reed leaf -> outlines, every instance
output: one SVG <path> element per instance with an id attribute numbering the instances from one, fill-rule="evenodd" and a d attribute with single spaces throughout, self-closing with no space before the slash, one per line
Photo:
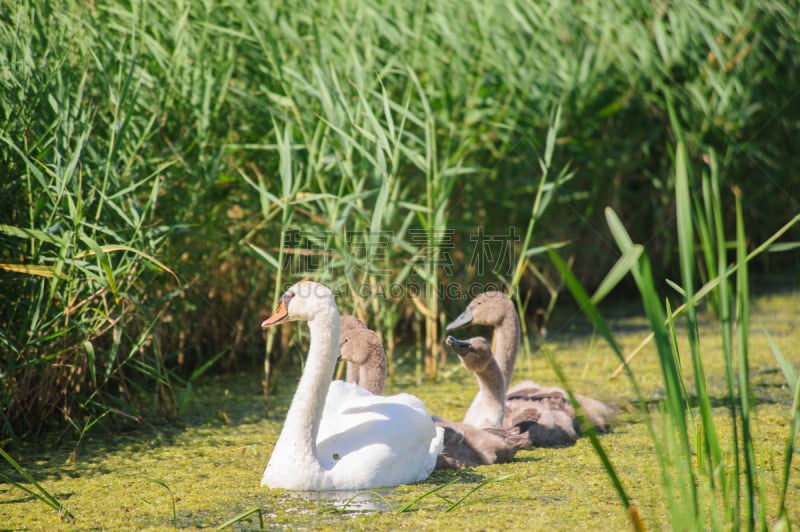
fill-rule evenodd
<path id="1" fill-rule="evenodd" d="M 681 392 L 683 387 L 681 373 L 670 342 L 664 314 L 661 309 L 658 295 L 646 255 L 642 255 L 631 272 L 638 287 L 655 342 L 660 364 L 665 391 L 665 406 L 667 421 L 663 430 L 674 431 L 675 436 L 666 438 L 666 449 L 658 454 L 665 459 L 659 461 L 662 471 L 662 481 L 671 511 L 675 515 L 682 515 L 681 521 L 689 526 L 698 522 L 697 489 L 691 461 L 691 450 L 686 421 L 686 403 Z M 633 242 L 619 219 L 612 209 L 605 209 L 610 228 L 619 248 L 623 253 L 633 248 Z M 676 482 L 672 481 L 670 471 L 673 467 L 676 475 Z M 660 446 L 661 438 L 654 438 L 657 450 Z M 677 484 L 678 492 L 672 492 Z"/>
<path id="2" fill-rule="evenodd" d="M 263 512 L 260 507 L 254 507 L 236 516 L 216 527 L 216 530 L 222 530 L 240 522 L 244 520 L 248 517 L 254 514 L 258 514 L 259 524 L 258 530 L 264 530 L 264 523 Z"/>
<path id="3" fill-rule="evenodd" d="M 505 475 L 498 477 L 484 480 L 472 487 L 463 495 L 450 504 L 444 512 L 448 513 L 460 507 L 465 505 L 465 501 L 475 492 L 490 484 L 500 482 L 512 477 L 512 475 Z"/>
<path id="4" fill-rule="evenodd" d="M 690 350 L 694 374 L 695 392 L 699 407 L 702 424 L 702 435 L 705 440 L 703 449 L 707 456 L 709 471 L 716 471 L 721 463 L 722 455 L 715 425 L 713 420 L 710 400 L 706 385 L 705 372 L 701 355 L 696 310 L 692 302 L 694 295 L 694 271 L 695 255 L 693 219 L 692 215 L 693 205 L 690 194 L 690 180 L 685 146 L 679 141 L 676 147 L 676 208 L 681 276 L 681 285 L 686 306 L 686 316 Z M 713 487 L 714 481 L 713 475 L 708 478 Z M 685 391 L 681 391 L 679 396 L 686 397 Z M 679 360 L 676 355 L 675 360 L 676 366 Z M 677 345 L 673 339 L 672 344 Z"/>
<path id="5" fill-rule="evenodd" d="M 39 483 L 15 460 L 0 447 L 0 456 L 30 484 L 36 489 L 30 488 L 10 478 L 3 474 L 0 475 L 5 481 L 29 494 L 57 511 L 61 519 L 71 523 L 76 519 L 54 496 Z"/>
<path id="6" fill-rule="evenodd" d="M 787 511 L 786 504 L 794 452 L 796 448 L 795 444 L 800 427 L 800 388 L 796 372 L 793 366 L 782 354 L 769 334 L 764 330 L 771 350 L 786 380 L 793 397 L 788 435 L 784 449 L 784 457 L 779 505 L 780 512 L 779 519 L 787 520 Z"/>
<path id="7" fill-rule="evenodd" d="M 423 494 L 400 506 L 397 510 L 398 513 L 405 513 L 414 509 L 420 502 L 433 495 L 445 488 L 457 482 L 460 478 L 456 477 L 443 484 L 440 484 L 423 493 Z"/>
<path id="8" fill-rule="evenodd" d="M 742 494 L 745 502 L 745 525 L 752 530 L 758 524 L 762 529 L 766 528 L 766 516 L 759 506 L 762 496 L 758 484 L 758 474 L 752 430 L 752 417 L 750 399 L 750 373 L 748 352 L 749 316 L 749 292 L 748 269 L 744 267 L 737 270 L 736 285 L 736 311 L 738 386 L 739 405 L 741 413 L 742 443 L 745 488 Z M 737 262 L 741 264 L 746 263 L 747 253 L 742 213 L 741 200 L 737 194 L 736 199 L 736 242 Z"/>

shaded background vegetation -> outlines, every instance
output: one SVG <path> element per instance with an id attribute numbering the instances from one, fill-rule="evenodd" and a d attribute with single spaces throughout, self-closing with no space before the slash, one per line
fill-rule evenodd
<path id="1" fill-rule="evenodd" d="M 545 307 L 560 283 L 538 246 L 556 242 L 584 284 L 596 284 L 619 256 L 604 226 L 603 207 L 612 205 L 636 241 L 645 243 L 658 279 L 676 274 L 672 129 L 668 101 L 683 129 L 692 168 L 717 165 L 725 193 L 740 189 L 751 244 L 758 244 L 798 212 L 800 108 L 800 4 L 796 1 L 688 2 L 612 1 L 603 3 L 450 1 L 251 2 L 244 0 L 185 2 L 157 0 L 145 2 L 0 2 L 0 330 L 2 442 L 34 436 L 50 425 L 79 438 L 100 419 L 121 421 L 148 412 L 178 414 L 195 378 L 214 363 L 224 370 L 253 365 L 264 358 L 265 344 L 258 324 L 287 283 L 309 276 L 337 287 L 342 311 L 358 313 L 383 333 L 391 357 L 398 343 L 414 344 L 417 356 L 437 349 L 441 324 L 465 304 L 462 298 L 439 293 L 438 287 L 512 286 L 530 314 Z M 759 262 L 754 271 L 797 271 L 797 254 L 781 254 Z M 481 250 L 478 229 L 492 237 L 493 260 L 482 270 L 474 260 Z M 274 357 L 297 338 L 266 338 Z M 500 260 L 502 242 L 514 243 L 511 262 Z M 534 219 L 533 239 L 523 240 Z M 436 356 L 425 371 L 435 375 Z"/>

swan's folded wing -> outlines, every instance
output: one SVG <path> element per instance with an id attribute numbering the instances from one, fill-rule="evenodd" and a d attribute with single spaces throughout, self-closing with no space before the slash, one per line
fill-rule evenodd
<path id="1" fill-rule="evenodd" d="M 378 443 L 390 444 L 392 439 L 400 441 L 408 440 L 408 433 L 413 434 L 420 438 L 419 442 L 414 444 L 438 453 L 437 446 L 441 447 L 442 435 L 434 427 L 433 420 L 421 399 L 411 394 L 403 393 L 391 396 L 375 395 L 354 384 L 341 381 L 333 381 L 329 389 L 317 438 L 318 447 L 330 446 L 329 440 L 338 441 L 339 449 L 333 453 L 340 455 L 362 446 Z"/>
<path id="2" fill-rule="evenodd" d="M 381 405 L 388 404 L 402 404 L 416 411 L 429 417 L 427 410 L 422 400 L 415 396 L 407 393 L 402 393 L 389 396 L 375 395 L 360 386 L 353 383 L 336 380 L 332 382 L 326 398 L 325 407 L 323 413 L 323 418 L 333 416 L 372 412 L 380 413 Z"/>
<path id="3" fill-rule="evenodd" d="M 357 478 L 360 485 L 368 485 L 377 482 L 385 486 L 422 480 L 428 477 L 435 465 L 437 456 L 442 448 L 443 430 L 435 426 L 427 411 L 423 414 L 406 404 L 387 402 L 381 402 L 376 404 L 353 406 L 352 411 L 333 420 L 329 420 L 332 426 L 338 426 L 339 431 L 317 439 L 317 455 L 321 466 L 339 479 L 340 485 L 346 485 Z"/>
<path id="4" fill-rule="evenodd" d="M 368 397 L 363 396 L 355 397 L 351 397 L 349 401 L 338 410 L 340 414 L 352 414 L 372 412 L 379 414 L 383 411 L 384 405 L 401 405 L 429 418 L 431 418 L 423 402 L 417 397 L 413 395 L 405 393 L 389 396 L 376 396 L 372 395 Z"/>

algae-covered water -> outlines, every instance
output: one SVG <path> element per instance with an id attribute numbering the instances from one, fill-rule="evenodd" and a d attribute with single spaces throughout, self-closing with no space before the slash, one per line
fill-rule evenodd
<path id="1" fill-rule="evenodd" d="M 521 450 L 513 463 L 452 472 L 436 472 L 426 481 L 415 485 L 353 493 L 295 493 L 260 488 L 260 478 L 280 430 L 296 377 L 289 377 L 273 399 L 268 420 L 263 415 L 261 376 L 256 370 L 250 374 L 210 378 L 197 384 L 185 414 L 177 426 L 142 424 L 140 430 L 123 434 L 91 434 L 74 454 L 74 443 L 55 449 L 24 450 L 14 457 L 76 517 L 72 523 L 61 521 L 57 512 L 13 485 L 0 484 L 0 529 L 123 529 L 216 528 L 252 509 L 253 513 L 230 526 L 234 529 L 349 529 L 562 530 L 585 529 L 623 530 L 630 527 L 628 517 L 587 437 L 568 448 Z M 670 527 L 651 439 L 634 400 L 633 388 L 625 377 L 608 379 L 618 364 L 610 349 L 574 316 L 552 328 L 543 349 L 518 360 L 515 381 L 529 377 L 545 384 L 558 382 L 544 353 L 552 353 L 566 372 L 574 390 L 619 405 L 620 412 L 612 432 L 599 438 L 640 514 L 651 529 Z M 792 400 L 763 331 L 767 331 L 784 356 L 800 370 L 800 316 L 797 311 L 798 293 L 758 297 L 751 309 L 750 358 L 754 391 L 757 458 L 763 488 L 768 492 L 768 515 L 775 516 Z M 387 384 L 386 394 L 407 391 L 422 397 L 432 413 L 459 420 L 477 388 L 473 378 L 452 359 L 442 383 L 415 385 L 411 379 Z M 707 379 L 716 404 L 723 405 L 725 385 L 718 328 L 708 315 L 700 332 Z M 647 346 L 631 363 L 637 382 L 653 406 L 662 396 L 660 372 L 652 346 Z M 625 352 L 632 351 L 649 332 L 643 318 L 613 319 L 612 327 Z M 800 523 L 800 466 L 795 456 L 787 500 L 792 523 Z M 730 438 L 728 412 L 721 406 L 714 411 L 722 439 Z M 401 506 L 446 483 L 439 491 L 400 513 Z M 684 368 L 689 367 L 688 348 L 682 345 Z M 3 472 L 19 479 L 3 461 Z"/>

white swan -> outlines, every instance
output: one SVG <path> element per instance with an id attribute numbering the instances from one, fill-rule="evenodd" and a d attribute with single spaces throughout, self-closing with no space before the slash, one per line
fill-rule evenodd
<path id="1" fill-rule="evenodd" d="M 340 322 L 338 309 L 331 291 L 319 283 L 304 281 L 292 286 L 281 298 L 280 306 L 273 315 L 262 323 L 262 328 L 292 320 L 307 320 L 310 332 L 310 346 L 305 368 L 290 406 L 285 423 L 263 475 L 261 486 L 298 490 L 347 490 L 393 486 L 424 480 L 433 470 L 443 443 L 443 430 L 435 426 L 422 401 L 408 393 L 388 397 L 376 396 L 353 384 L 339 381 L 331 382 L 339 350 Z"/>

